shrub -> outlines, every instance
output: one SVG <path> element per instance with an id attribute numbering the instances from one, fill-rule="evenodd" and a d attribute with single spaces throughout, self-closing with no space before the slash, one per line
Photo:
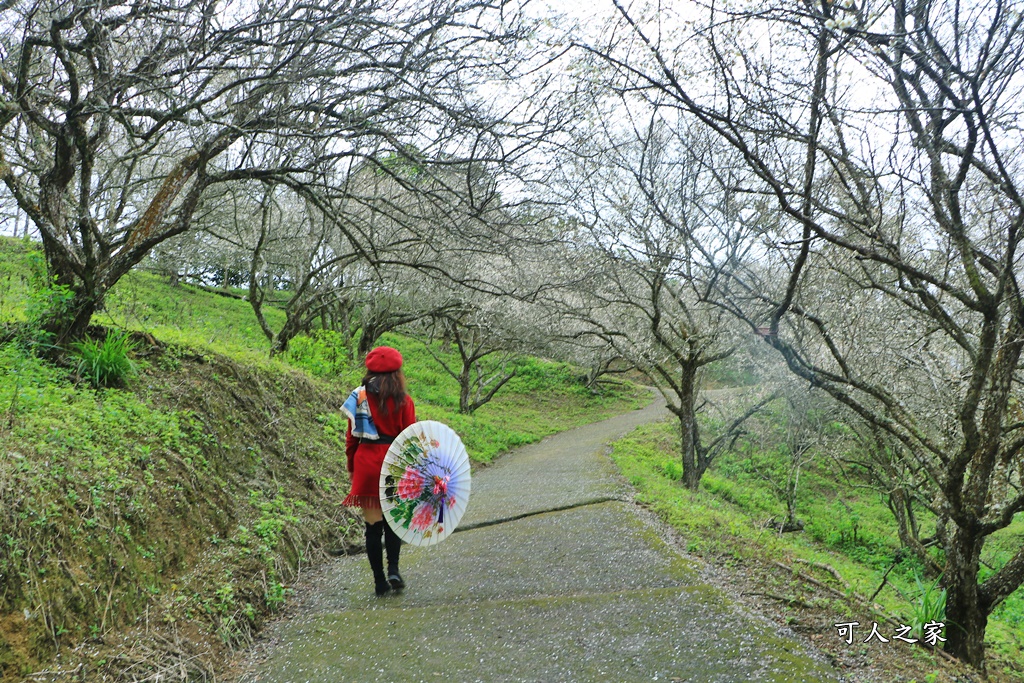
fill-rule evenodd
<path id="1" fill-rule="evenodd" d="M 315 330 L 307 335 L 298 335 L 289 342 L 288 350 L 284 360 L 295 366 L 303 369 L 315 376 L 323 378 L 334 378 L 354 368 L 356 373 L 362 371 L 361 364 L 354 362 L 349 356 L 349 350 L 342 335 L 330 330 Z"/>
<path id="2" fill-rule="evenodd" d="M 136 368 L 129 355 L 135 348 L 134 343 L 130 341 L 126 332 L 110 331 L 102 342 L 91 339 L 75 343 L 73 348 L 80 358 L 77 371 L 79 375 L 88 379 L 95 388 L 122 385 L 126 379 L 135 374 Z"/>

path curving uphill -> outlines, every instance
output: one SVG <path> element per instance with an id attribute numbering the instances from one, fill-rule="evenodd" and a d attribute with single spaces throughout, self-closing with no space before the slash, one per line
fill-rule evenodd
<path id="1" fill-rule="evenodd" d="M 244 683 L 493 682 L 594 682 L 605 681 L 784 682 L 837 680 L 828 667 L 809 655 L 797 641 L 775 634 L 767 623 L 745 614 L 720 591 L 699 581 L 695 567 L 666 544 L 626 499 L 620 477 L 605 453 L 607 443 L 637 426 L 667 414 L 660 399 L 646 408 L 556 435 L 512 453 L 474 475 L 472 500 L 459 530 L 437 547 L 403 549 L 403 573 L 410 587 L 402 594 L 375 599 L 365 556 L 339 558 L 293 611 L 295 616 L 271 626 L 260 660 L 241 679 Z"/>

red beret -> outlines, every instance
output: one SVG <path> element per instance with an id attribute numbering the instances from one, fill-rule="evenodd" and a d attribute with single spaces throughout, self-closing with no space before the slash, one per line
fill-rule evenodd
<path id="1" fill-rule="evenodd" d="M 403 361 L 401 354 L 395 348 L 384 346 L 373 348 L 368 354 L 365 359 L 365 365 L 370 372 L 381 373 L 392 372 L 401 368 Z"/>

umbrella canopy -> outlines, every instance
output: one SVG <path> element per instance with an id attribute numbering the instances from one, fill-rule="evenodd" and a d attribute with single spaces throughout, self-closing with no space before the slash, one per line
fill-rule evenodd
<path id="1" fill-rule="evenodd" d="M 470 466 L 467 452 L 459 436 L 447 426 L 435 421 L 420 421 L 411 425 L 401 432 L 391 445 L 384 459 L 380 477 L 380 500 L 385 519 L 398 536 L 408 543 L 416 545 L 434 545 L 453 532 L 466 509 L 470 494 Z"/>

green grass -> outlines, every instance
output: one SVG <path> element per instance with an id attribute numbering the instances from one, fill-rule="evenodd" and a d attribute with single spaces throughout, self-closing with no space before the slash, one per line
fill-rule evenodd
<path id="1" fill-rule="evenodd" d="M 117 614 L 135 611 L 144 603 L 156 577 L 182 560 L 186 539 L 160 531 L 167 512 L 188 507 L 188 482 L 208 479 L 211 470 L 202 448 L 202 427 L 194 414 L 187 410 L 167 411 L 153 408 L 128 391 L 96 391 L 71 384 L 66 371 L 40 360 L 15 344 L 0 345 L 0 403 L 3 407 L 0 472 L 3 482 L 0 509 L 0 572 L 5 576 L 4 611 L 24 607 L 27 618 L 26 652 L 12 652 L 6 644 L 0 647 L 0 669 L 46 652 L 49 646 L 58 644 L 64 635 L 99 634 Z M 121 585 L 112 616 L 97 588 L 115 583 Z M 134 579 L 131 583 L 120 583 L 121 577 Z"/>
<path id="2" fill-rule="evenodd" d="M 265 356 L 270 345 L 261 329 L 249 304 L 244 300 L 216 295 L 186 283 L 172 288 L 162 276 L 134 270 L 121 279 L 107 295 L 103 307 L 93 318 L 93 324 L 122 328 L 148 333 L 163 342 L 201 348 L 228 355 Z M 0 237 L 0 323 L 25 323 L 44 302 L 40 302 L 40 287 L 45 281 L 46 268 L 39 245 L 25 240 Z M 285 318 L 283 311 L 269 305 L 264 312 L 272 328 L 281 327 Z"/>
<path id="3" fill-rule="evenodd" d="M 804 533 L 778 534 L 762 525 L 767 518 L 782 519 L 786 505 L 745 466 L 743 459 L 734 453 L 723 456 L 704 477 L 699 491 L 692 492 L 679 485 L 673 464 L 679 457 L 675 424 L 661 423 L 642 426 L 614 444 L 612 458 L 637 491 L 637 499 L 681 532 L 691 552 L 728 561 L 791 562 L 796 559 L 829 564 L 837 570 L 859 595 L 870 596 L 880 584 L 899 547 L 895 524 L 883 500 L 876 494 L 846 482 L 822 462 L 804 472 L 798 506 L 798 517 L 807 523 Z M 1024 590 L 1018 590 L 992 613 L 985 639 L 991 655 L 1003 663 L 1024 663 Z M 937 595 L 926 590 L 928 582 L 919 582 L 920 568 L 914 560 L 903 560 L 889 576 L 889 585 L 875 599 L 887 612 L 904 617 L 909 625 L 922 607 L 921 600 L 936 601 Z M 1018 515 L 1012 526 L 991 536 L 982 559 L 993 568 L 1001 567 L 1024 542 L 1024 517 Z M 984 569 L 981 580 L 993 570 Z"/>
<path id="4" fill-rule="evenodd" d="M 108 295 L 104 310 L 94 317 L 94 323 L 146 332 L 163 342 L 201 348 L 231 356 L 265 356 L 269 349 L 269 342 L 260 327 L 248 302 L 238 299 L 217 295 L 187 284 L 174 287 L 169 286 L 164 278 L 146 272 L 132 272 L 120 280 Z M 284 322 L 285 313 L 277 308 L 267 307 L 264 312 L 271 327 L 278 330 Z"/>
<path id="5" fill-rule="evenodd" d="M 782 547 L 776 535 L 757 528 L 735 503 L 705 488 L 695 492 L 690 491 L 670 475 L 671 468 L 668 464 L 674 456 L 675 430 L 671 423 L 664 422 L 641 426 L 613 445 L 612 457 L 624 475 L 637 490 L 637 502 L 650 508 L 684 534 L 690 551 L 713 555 L 724 555 L 744 560 L 756 547 L 758 553 L 767 552 L 771 557 L 781 558 Z"/>
<path id="6" fill-rule="evenodd" d="M 27 320 L 31 312 L 33 293 L 39 289 L 40 281 L 44 279 L 46 270 L 42 252 L 34 243 L 22 239 L 0 238 L 0 322 L 16 321 L 21 322 Z"/>

